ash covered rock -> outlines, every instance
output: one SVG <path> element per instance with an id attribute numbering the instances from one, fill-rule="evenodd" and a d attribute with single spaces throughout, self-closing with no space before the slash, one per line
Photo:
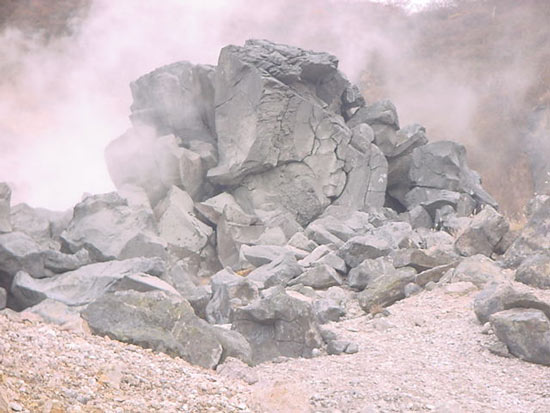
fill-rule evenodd
<path id="1" fill-rule="evenodd" d="M 7 184 L 2 182 L 0 185 L 0 233 L 12 232 L 12 228 L 10 220 L 10 215 L 11 189 Z"/>

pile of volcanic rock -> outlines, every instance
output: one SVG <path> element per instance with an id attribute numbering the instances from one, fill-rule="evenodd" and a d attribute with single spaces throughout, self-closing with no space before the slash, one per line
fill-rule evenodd
<path id="1" fill-rule="evenodd" d="M 85 324 L 95 333 L 179 356 L 193 363 L 212 369 L 231 356 L 252 364 L 282 358 L 358 352 L 356 344 L 340 340 L 326 324 L 379 310 L 436 283 L 467 283 L 484 290 L 475 307 L 480 321 L 488 321 L 513 354 L 538 362 L 550 363 L 550 301 L 544 301 L 540 293 L 519 291 L 501 261 L 519 269 L 515 278 L 534 287 L 549 288 L 549 200 L 534 201 L 532 222 L 520 235 L 510 232 L 506 219 L 497 212 L 496 202 L 482 189 L 479 176 L 467 166 L 464 147 L 448 140 L 429 143 L 422 125 L 400 127 L 396 109 L 389 100 L 369 104 L 338 69 L 335 56 L 252 39 L 243 45 L 222 48 L 217 67 L 178 62 L 158 69 L 132 82 L 131 129 L 106 148 L 106 161 L 117 193 L 86 196 L 71 212 L 57 213 L 20 204 L 10 208 L 10 189 L 0 185 L 0 304 L 13 310 L 34 312 L 50 322 L 72 327 Z M 533 357 L 523 354 L 525 340 L 541 350 Z"/>

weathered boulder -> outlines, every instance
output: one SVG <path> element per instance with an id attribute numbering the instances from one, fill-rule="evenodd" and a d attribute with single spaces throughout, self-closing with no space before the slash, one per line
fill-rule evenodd
<path id="1" fill-rule="evenodd" d="M 7 184 L 2 182 L 0 185 L 0 233 L 12 232 L 12 228 L 10 220 L 10 211 L 11 193 L 11 189 Z"/>
<path id="2" fill-rule="evenodd" d="M 314 300 L 312 304 L 313 311 L 317 320 L 319 324 L 325 324 L 331 321 L 335 322 L 339 321 L 342 316 L 345 315 L 345 309 L 342 304 L 337 301 L 333 299 L 327 298 L 322 299 Z"/>
<path id="3" fill-rule="evenodd" d="M 176 292 L 170 285 L 158 278 L 164 271 L 164 264 L 159 258 L 133 258 L 125 260 L 91 264 L 80 268 L 74 271 L 67 272 L 43 279 L 35 279 L 23 270 L 17 273 L 12 283 L 11 292 L 17 307 L 22 308 L 34 305 L 47 298 L 53 299 L 71 306 L 77 306 L 86 305 L 111 290 L 129 288 L 146 291 L 159 289 Z"/>
<path id="4" fill-rule="evenodd" d="M 254 364 L 270 360 L 280 356 L 295 357 L 311 357 L 313 349 L 321 346 L 322 342 L 311 306 L 307 301 L 286 294 L 282 287 L 275 287 L 267 296 L 248 305 L 235 310 L 232 329 L 241 333 L 250 343 L 252 350 L 252 360 Z"/>
<path id="5" fill-rule="evenodd" d="M 5 288 L 0 287 L 0 310 L 4 309 L 7 305 L 7 292 Z"/>
<path id="6" fill-rule="evenodd" d="M 454 270 L 450 271 L 441 282 L 462 282 L 466 281 L 471 282 L 479 288 L 483 288 L 487 284 L 495 281 L 499 282 L 508 280 L 512 278 L 512 274 L 499 266 L 495 262 L 483 255 L 477 255 L 461 260 Z"/>
<path id="7" fill-rule="evenodd" d="M 366 259 L 350 271 L 347 278 L 347 282 L 350 288 L 359 291 L 363 290 L 369 283 L 383 275 L 389 273 L 394 272 L 395 268 L 387 257 L 383 256 L 375 259 Z"/>
<path id="8" fill-rule="evenodd" d="M 105 335 L 120 341 L 131 343 L 183 358 L 191 363 L 207 368 L 215 368 L 228 354 L 249 363 L 250 349 L 243 337 L 234 331 L 218 329 L 195 315 L 191 306 L 186 300 L 176 295 L 169 295 L 160 291 L 152 292 L 122 291 L 106 294 L 86 307 L 82 314 L 94 333 L 100 335 Z"/>
<path id="9" fill-rule="evenodd" d="M 78 308 L 71 307 L 58 301 L 51 299 L 46 299 L 31 307 L 25 309 L 25 312 L 39 315 L 45 322 L 59 325 L 61 326 L 78 325 L 81 321 L 80 313 Z"/>
<path id="10" fill-rule="evenodd" d="M 539 253 L 525 259 L 515 272 L 515 280 L 531 286 L 543 289 L 550 289 L 550 254 Z"/>
<path id="11" fill-rule="evenodd" d="M 162 239 L 168 243 L 168 247 L 170 251 L 174 256 L 181 257 L 191 254 L 200 254 L 207 245 L 213 234 L 212 228 L 202 222 L 195 217 L 193 213 L 194 204 L 192 198 L 184 191 L 174 186 L 169 191 L 165 198 L 155 207 L 155 215 L 157 219 L 159 235 Z"/>
<path id="12" fill-rule="evenodd" d="M 11 209 L 10 218 L 13 230 L 16 231 L 22 232 L 28 235 L 44 248 L 58 248 L 58 245 L 52 240 L 51 223 L 47 216 L 40 213 L 38 209 L 33 208 L 26 204 L 22 203 L 14 206 Z"/>
<path id="13" fill-rule="evenodd" d="M 18 232 L 9 232 L 11 233 L 0 234 L 0 277 L 3 285 L 8 288 L 12 278 L 17 272 L 22 270 L 27 272 L 36 278 L 41 278 L 45 276 L 44 267 L 44 257 L 42 253 L 42 249 L 34 240 L 24 233 Z"/>
<path id="14" fill-rule="evenodd" d="M 215 68 L 207 65 L 194 65 L 185 61 L 180 61 L 157 69 L 141 77 L 130 84 L 133 99 L 131 119 L 135 126 L 146 125 L 154 128 L 156 135 L 174 134 L 186 141 L 193 139 L 208 142 L 215 142 L 214 112 L 214 96 L 213 79 Z"/>
<path id="15" fill-rule="evenodd" d="M 407 248 L 393 251 L 390 255 L 394 268 L 411 267 L 420 272 L 421 272 L 440 265 L 447 264 L 447 262 L 442 262 L 442 260 L 428 254 L 428 251 L 414 248 Z"/>
<path id="16" fill-rule="evenodd" d="M 254 246 L 242 245 L 240 250 L 240 254 L 243 260 L 249 263 L 255 267 L 259 267 L 263 265 L 267 264 L 292 251 L 285 246 L 267 245 L 256 245 Z"/>
<path id="17" fill-rule="evenodd" d="M 206 320 L 206 307 L 211 298 L 211 289 L 201 285 L 196 285 L 193 274 L 189 273 L 185 265 L 180 261 L 163 274 L 163 279 L 176 289 L 177 292 L 190 303 L 194 310 L 196 315 Z"/>
<path id="18" fill-rule="evenodd" d="M 343 281 L 342 279 L 335 269 L 328 265 L 324 264 L 319 264 L 314 266 L 289 282 L 288 284 L 291 285 L 301 284 L 305 286 L 309 286 L 315 289 L 326 289 L 333 286 L 342 285 Z"/>
<path id="19" fill-rule="evenodd" d="M 353 268 L 357 266 L 366 259 L 373 259 L 387 255 L 391 252 L 393 245 L 390 240 L 378 237 L 369 233 L 368 235 L 355 237 L 346 242 L 338 251 L 338 255 L 344 260 L 349 267 Z"/>
<path id="20" fill-rule="evenodd" d="M 224 269 L 213 276 L 211 281 L 212 295 L 211 299 L 206 307 L 206 319 L 213 324 L 228 324 L 232 322 L 234 312 L 236 308 L 244 306 L 259 298 L 259 293 L 258 288 L 252 281 L 247 278 L 239 276 L 229 269 Z"/>
<path id="21" fill-rule="evenodd" d="M 363 310 L 369 312 L 373 306 L 379 306 L 386 307 L 406 297 L 405 292 L 405 286 L 414 281 L 416 274 L 414 269 L 405 267 L 382 275 L 369 282 L 364 290 L 358 294 L 358 298 L 359 304 Z"/>
<path id="22" fill-rule="evenodd" d="M 66 248 L 74 253 L 83 248 L 88 251 L 93 261 L 105 261 L 115 259 L 122 259 L 142 256 L 149 257 L 165 257 L 165 242 L 156 235 L 156 225 L 152 212 L 145 209 L 129 207 L 126 201 L 116 193 L 98 195 L 89 196 L 75 206 L 73 217 L 67 229 L 61 234 L 61 238 Z"/>
<path id="23" fill-rule="evenodd" d="M 351 147 L 352 134 L 339 114 L 343 93 L 349 85 L 337 70 L 337 59 L 333 56 L 257 40 L 249 40 L 244 47 L 230 46 L 222 49 L 216 71 L 216 128 L 218 137 L 219 165 L 208 172 L 209 179 L 218 184 L 239 186 L 232 192 L 239 202 L 260 210 L 282 210 L 291 213 L 301 225 L 307 224 L 317 216 L 334 200 L 346 192 L 346 183 L 351 177 L 358 182 L 369 182 L 373 170 L 373 191 L 382 187 L 376 183 L 383 176 L 385 185 L 385 175 L 378 165 L 384 163 L 383 159 L 371 155 L 377 151 L 370 145 L 366 151 Z M 365 202 L 370 202 L 369 187 L 354 194 L 346 194 L 354 203 L 355 209 L 361 209 Z M 346 151 L 354 152 L 346 158 Z"/>
<path id="24" fill-rule="evenodd" d="M 273 287 L 279 285 L 285 287 L 293 279 L 303 273 L 303 269 L 297 262 L 293 253 L 288 253 L 274 260 L 269 263 L 255 269 L 247 276 L 248 280 L 252 281 L 261 289 Z"/>
<path id="25" fill-rule="evenodd" d="M 530 287 L 520 283 L 507 281 L 509 282 L 494 282 L 487 285 L 474 299 L 474 311 L 479 321 L 483 324 L 487 322 L 492 314 L 515 308 L 528 308 L 537 309 L 543 311 L 550 318 L 550 295 L 548 291 L 544 291 Z"/>
<path id="26" fill-rule="evenodd" d="M 86 249 L 82 249 L 73 254 L 67 254 L 54 250 L 43 250 L 44 267 L 54 273 L 61 273 L 75 270 L 81 267 L 92 263 L 90 258 L 89 253 Z"/>
<path id="27" fill-rule="evenodd" d="M 504 264 L 509 267 L 516 267 L 520 265 L 525 258 L 538 253 L 545 253 L 550 250 L 550 196 L 538 196 L 530 202 L 530 210 L 529 219 L 526 225 L 506 252 L 503 258 Z"/>
<path id="28" fill-rule="evenodd" d="M 197 204 L 196 203 L 195 207 L 199 213 L 214 225 L 218 225 L 218 222 L 224 213 L 225 213 L 226 218 L 233 222 L 244 224 L 255 224 L 260 220 L 256 217 L 245 213 L 241 207 L 230 193 L 224 192 Z"/>
<path id="29" fill-rule="evenodd" d="M 516 308 L 494 313 L 490 318 L 491 325 L 496 335 L 507 347 L 511 354 L 523 360 L 539 364 L 550 365 L 550 321 L 542 311 L 534 309 Z"/>
<path id="30" fill-rule="evenodd" d="M 458 235 L 455 243 L 455 247 L 460 254 L 464 256 L 469 256 L 479 254 L 490 256 L 509 230 L 509 226 L 508 222 L 504 216 L 500 214 L 492 207 L 487 205 L 482 211 L 475 215 L 467 227 Z"/>

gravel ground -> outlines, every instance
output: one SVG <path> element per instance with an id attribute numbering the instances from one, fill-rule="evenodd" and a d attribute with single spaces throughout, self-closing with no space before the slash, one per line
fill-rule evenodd
<path id="1" fill-rule="evenodd" d="M 441 413 L 480 412 L 550 412 L 550 368 L 495 355 L 486 348 L 496 341 L 492 334 L 484 334 L 471 309 L 473 294 L 458 297 L 448 294 L 443 287 L 425 291 L 389 307 L 390 316 L 379 318 L 365 315 L 328 326 L 341 336 L 358 344 L 359 352 L 351 355 L 323 356 L 312 359 L 285 359 L 257 366 L 246 373 L 258 378 L 257 383 L 249 385 L 244 381 L 192 366 L 182 360 L 103 338 L 67 331 L 32 320 L 22 320 L 20 316 L 0 315 L 0 392 L 10 405 L 10 411 L 37 412 L 257 412 L 261 413 L 294 412 L 437 412 Z"/>

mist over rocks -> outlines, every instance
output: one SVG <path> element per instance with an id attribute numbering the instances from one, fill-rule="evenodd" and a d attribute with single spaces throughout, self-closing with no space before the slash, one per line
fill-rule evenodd
<path id="1" fill-rule="evenodd" d="M 106 161 L 117 192 L 87 196 L 74 207 L 71 216 L 39 213 L 30 207 L 10 206 L 8 186 L 0 186 L 0 285 L 7 293 L 7 305 L 20 311 L 50 299 L 64 304 L 68 317 L 81 312 L 96 333 L 174 354 L 205 367 L 214 368 L 230 355 L 252 365 L 283 357 L 305 357 L 356 351 L 356 344 L 320 332 L 319 324 L 374 313 L 423 289 L 450 283 L 466 283 L 465 289 L 482 289 L 511 279 L 511 270 L 526 260 L 516 280 L 546 287 L 546 280 L 525 275 L 534 254 L 546 254 L 549 240 L 547 198 L 536 200 L 530 224 L 512 241 L 508 223 L 492 197 L 483 189 L 479 175 L 467 166 L 465 147 L 452 141 L 429 142 L 425 128 L 417 124 L 400 127 L 397 109 L 390 100 L 369 103 L 339 70 L 336 56 L 260 40 L 249 40 L 242 46 L 225 46 L 215 67 L 178 62 L 157 69 L 132 83 L 131 128 L 105 148 Z M 508 320 L 528 320 L 519 331 L 546 324 L 539 313 L 494 316 L 495 324 L 501 326 Z M 504 342 L 516 336 L 508 331 L 499 335 Z M 546 346 L 535 333 L 529 343 Z M 532 350 L 536 363 L 545 350 Z M 121 305 L 136 308 L 112 314 Z M 208 342 L 208 352 L 201 353 L 200 342 Z M 162 314 L 163 303 L 171 309 L 169 314 Z M 495 306 L 510 311 L 508 304 Z"/>

